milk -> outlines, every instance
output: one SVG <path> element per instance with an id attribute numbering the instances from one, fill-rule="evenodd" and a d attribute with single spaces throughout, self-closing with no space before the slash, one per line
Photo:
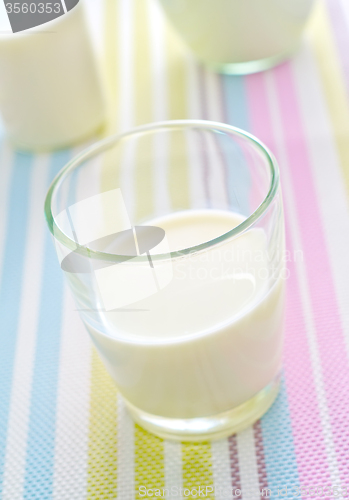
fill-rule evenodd
<path id="1" fill-rule="evenodd" d="M 102 126 L 106 115 L 104 92 L 88 32 L 82 0 L 72 10 L 54 20 L 27 30 L 16 33 L 0 34 L 0 111 L 8 135 L 16 145 L 28 149 L 52 149 L 69 145 L 86 138 Z"/>
<path id="2" fill-rule="evenodd" d="M 163 263 L 154 260 L 154 272 L 161 276 L 162 266 L 172 266 L 172 278 L 168 285 L 125 309 L 114 312 L 100 312 L 94 316 L 87 312 L 81 312 L 84 321 L 109 371 L 125 399 L 136 407 L 151 414 L 174 418 L 190 418 L 214 415 L 230 410 L 249 400 L 270 383 L 278 374 L 281 366 L 284 283 L 279 271 L 272 273 L 267 248 L 267 239 L 263 229 L 256 228 L 190 256 L 175 256 Z M 243 218 L 237 214 L 213 210 L 182 211 L 147 223 L 165 229 L 170 250 L 174 252 L 209 241 L 222 235 L 241 223 Z M 124 288 L 127 295 L 129 288 L 143 285 L 130 279 L 115 285 Z M 132 264 L 132 259 L 124 266 L 148 266 L 148 262 Z"/>
<path id="3" fill-rule="evenodd" d="M 229 64 L 239 64 L 248 62 L 269 60 L 269 66 L 290 54 L 296 48 L 299 43 L 302 32 L 312 7 L 314 0 L 160 0 L 165 12 L 176 29 L 199 59 L 215 68 L 224 70 L 223 66 Z M 251 67 L 251 71 L 266 68 L 268 63 L 263 66 Z M 235 68 L 239 73 L 239 66 Z M 243 66 L 240 71 L 244 72 Z"/>

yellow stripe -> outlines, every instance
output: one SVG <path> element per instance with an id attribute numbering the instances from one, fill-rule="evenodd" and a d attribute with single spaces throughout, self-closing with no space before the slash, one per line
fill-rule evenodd
<path id="1" fill-rule="evenodd" d="M 187 106 L 187 97 L 186 54 L 182 44 L 170 27 L 166 28 L 166 36 L 167 75 L 169 86 L 168 92 L 169 98 L 169 119 L 173 120 L 189 118 Z M 178 156 L 178 152 L 186 151 L 186 144 L 183 135 L 176 135 L 171 139 L 169 155 L 170 160 L 169 165 L 168 179 L 169 193 L 173 209 L 178 210 L 190 208 L 188 171 L 189 167 L 188 162 L 188 157 L 183 158 Z"/>
<path id="2" fill-rule="evenodd" d="M 186 150 L 187 146 L 185 138 L 181 133 L 177 135 L 172 136 L 170 143 L 169 157 L 168 186 L 172 209 L 175 210 L 180 210 L 189 209 L 191 205 L 190 204 L 188 170 L 189 169 L 187 152 Z M 179 151 L 183 154 L 178 155 Z"/>
<path id="3" fill-rule="evenodd" d="M 153 116 L 152 107 L 152 85 L 151 62 L 149 22 L 149 0 L 134 0 L 134 18 L 135 48 L 134 74 L 135 82 L 135 125 L 138 125 L 150 122 Z"/>
<path id="4" fill-rule="evenodd" d="M 320 73 L 329 111 L 336 142 L 341 163 L 343 175 L 347 190 L 349 195 L 349 105 L 339 60 L 324 5 L 320 2 L 310 25 L 311 42 L 315 53 Z"/>
<path id="5" fill-rule="evenodd" d="M 135 497 L 137 500 L 142 498 L 147 499 L 161 496 L 165 496 L 165 491 L 164 456 L 164 445 L 163 440 L 152 435 L 137 425 L 135 427 Z M 144 495 L 144 489 L 149 490 L 149 494 Z"/>
<path id="6" fill-rule="evenodd" d="M 118 28 L 117 24 L 119 5 L 119 0 L 105 0 L 104 4 L 105 8 L 104 13 L 105 18 L 104 22 L 105 26 L 104 53 L 104 70 L 108 91 L 108 124 L 105 131 L 105 135 L 109 136 L 117 132 L 119 121 L 118 111 L 119 97 L 119 77 L 118 54 L 119 49 L 118 42 Z M 101 190 L 102 192 L 119 187 L 119 170 L 117 167 L 120 157 L 118 152 L 111 150 L 104 154 L 101 176 Z"/>
<path id="7" fill-rule="evenodd" d="M 173 120 L 178 119 L 183 119 L 188 118 L 187 100 L 186 71 L 186 52 L 181 42 L 170 26 L 166 25 L 165 36 L 167 63 L 167 79 L 169 86 L 169 119 Z"/>
<path id="8" fill-rule="evenodd" d="M 117 393 L 115 385 L 111 378 L 107 373 L 97 353 L 93 349 L 92 360 L 90 413 L 88 465 L 87 490 L 87 496 L 88 500 L 101 500 L 115 498 L 117 489 Z"/>
<path id="9" fill-rule="evenodd" d="M 153 191 L 154 187 L 153 170 L 154 159 L 153 138 L 152 136 L 144 136 L 136 141 L 137 153 L 135 161 L 134 181 L 136 202 L 134 223 L 142 222 L 153 217 L 154 213 L 154 196 Z"/>
<path id="10" fill-rule="evenodd" d="M 118 119 L 117 109 L 119 90 L 118 86 L 119 82 L 118 74 L 119 70 L 117 62 L 118 58 L 117 16 L 119 1 L 117 0 L 105 0 L 104 4 L 105 8 L 104 12 L 105 18 L 105 35 L 104 64 L 105 80 L 106 80 L 109 93 L 108 107 L 109 113 L 109 118 L 107 130 L 107 135 L 109 135 L 116 132 Z"/>
<path id="11" fill-rule="evenodd" d="M 212 468 L 212 462 L 211 445 L 207 442 L 202 443 L 183 443 L 182 448 L 183 486 L 185 498 L 192 499 L 198 498 L 195 492 L 201 487 L 201 492 L 204 487 L 205 489 L 205 498 L 208 500 L 213 500 L 215 497 L 213 492 L 214 484 Z M 207 488 L 207 497 L 206 494 L 206 486 Z M 191 492 L 186 491 L 185 489 L 189 490 Z"/>
<path id="12" fill-rule="evenodd" d="M 135 78 L 135 94 L 134 98 L 135 106 L 135 121 L 137 125 L 153 121 L 153 104 L 151 64 L 151 55 L 148 11 L 149 7 L 149 0 L 135 0 L 134 4 L 135 14 L 134 22 L 135 44 L 134 72 Z M 152 496 L 140 496 L 140 487 L 144 486 L 148 490 L 153 490 L 153 499 L 156 493 L 155 489 L 161 491 L 165 488 L 164 455 L 164 449 L 163 440 L 151 435 L 136 424 L 135 429 L 135 499 L 148 499 Z M 148 136 L 144 136 L 135 144 L 137 153 L 135 160 L 134 182 L 136 203 L 135 212 L 135 222 L 152 216 L 154 208 L 153 201 L 153 142 Z"/>
<path id="13" fill-rule="evenodd" d="M 135 126 L 153 121 L 153 104 L 150 39 L 149 12 L 149 0 L 135 0 L 134 7 L 134 13 L 135 53 L 134 66 L 135 88 L 134 105 L 135 113 Z M 153 181 L 153 165 L 152 158 L 153 154 L 152 141 L 146 136 L 135 143 L 136 149 L 135 168 L 134 177 L 136 198 L 135 217 L 135 222 L 138 222 L 145 218 L 151 218 L 153 214 L 154 208 L 152 191 Z"/>

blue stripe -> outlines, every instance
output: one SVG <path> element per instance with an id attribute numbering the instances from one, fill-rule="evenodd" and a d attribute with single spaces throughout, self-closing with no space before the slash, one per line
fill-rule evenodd
<path id="1" fill-rule="evenodd" d="M 60 268 L 51 237 L 47 229 L 45 244 L 45 254 L 43 268 L 43 279 L 38 327 L 34 369 L 33 376 L 29 427 L 28 435 L 24 492 L 23 498 L 28 500 L 47 499 L 52 497 L 56 416 L 56 407 L 60 352 L 60 341 L 62 321 L 63 295 L 63 274 Z M 67 150 L 52 155 L 50 177 L 53 178 L 69 159 L 70 154 Z"/>
<path id="2" fill-rule="evenodd" d="M 285 382 L 283 377 L 280 392 L 272 408 L 262 417 L 261 422 L 265 461 L 267 470 L 268 486 L 273 493 L 272 497 L 278 497 L 278 490 L 288 486 L 288 497 L 295 498 L 292 494 L 297 492 L 300 484 L 293 438 L 290 415 Z"/>
<path id="3" fill-rule="evenodd" d="M 228 123 L 244 130 L 249 130 L 249 122 L 246 104 L 246 93 L 244 83 L 244 77 L 237 76 L 223 75 L 223 90 L 225 98 L 224 101 Z"/>
<path id="4" fill-rule="evenodd" d="M 14 161 L 11 174 L 6 236 L 2 267 L 2 274 L 0 286 L 0 418 L 0 498 L 2 494 L 4 464 L 12 381 L 20 308 L 21 290 L 23 277 L 24 259 L 27 236 L 27 225 L 30 181 L 32 170 L 33 158 L 30 154 L 16 153 L 14 157 Z"/>
<path id="5" fill-rule="evenodd" d="M 221 136 L 220 140 L 227 168 L 227 180 L 230 208 L 232 210 L 247 216 L 251 213 L 249 201 L 249 194 L 251 183 L 250 175 L 246 168 L 244 154 L 239 145 L 233 145 L 228 136 Z M 229 124 L 247 131 L 250 127 L 248 117 L 246 102 L 246 95 L 243 78 L 244 77 L 223 75 L 223 90 L 225 98 L 226 108 L 226 116 Z"/>
<path id="6" fill-rule="evenodd" d="M 281 390 L 276 401 L 270 410 L 265 414 L 261 420 L 266 467 L 269 487 L 273 493 L 273 497 L 277 497 L 279 488 L 287 485 L 290 491 L 296 492 L 296 487 L 300 486 L 291 424 L 291 420 L 286 390 L 285 381 L 282 380 Z M 225 101 L 227 105 L 229 123 L 245 130 L 250 131 L 250 126 L 248 112 L 247 100 L 243 77 L 232 77 L 228 76 L 224 78 L 224 85 Z M 246 177 L 243 182 L 251 182 Z M 230 181 L 232 183 L 232 175 Z"/>

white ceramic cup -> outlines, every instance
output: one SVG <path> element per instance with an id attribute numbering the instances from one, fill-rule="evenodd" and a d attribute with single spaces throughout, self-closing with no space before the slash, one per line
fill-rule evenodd
<path id="1" fill-rule="evenodd" d="M 0 111 L 7 135 L 17 147 L 32 150 L 49 150 L 71 145 L 93 134 L 104 122 L 106 114 L 104 87 L 93 49 L 84 10 L 84 2 L 81 0 L 69 9 L 65 8 L 60 16 L 47 22 L 13 33 L 9 21 L 2 11 L 2 21 L 8 23 L 8 28 L 0 32 Z M 39 4 L 29 1 L 28 4 L 18 3 L 14 4 L 6 3 L 8 9 L 21 8 L 26 5 L 32 6 L 33 11 L 46 3 Z M 60 2 L 47 3 L 50 9 L 59 9 Z"/>

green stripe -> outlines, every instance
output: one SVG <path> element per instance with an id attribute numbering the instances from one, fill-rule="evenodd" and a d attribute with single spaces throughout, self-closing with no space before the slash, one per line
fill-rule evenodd
<path id="1" fill-rule="evenodd" d="M 201 443 L 183 443 L 182 448 L 183 485 L 184 494 L 185 498 L 194 499 L 199 497 L 196 493 L 201 487 L 201 492 L 205 487 L 205 496 L 206 500 L 213 500 L 215 497 L 213 493 L 214 487 L 214 483 L 212 467 L 212 461 L 211 444 L 208 442 L 203 442 Z M 185 491 L 186 489 L 191 492 Z"/>
<path id="2" fill-rule="evenodd" d="M 135 498 L 140 500 L 141 498 L 145 499 L 164 496 L 165 490 L 164 451 L 164 444 L 163 440 L 154 436 L 141 428 L 137 424 L 135 427 Z M 143 494 L 149 491 L 149 494 Z"/>
<path id="3" fill-rule="evenodd" d="M 89 440 L 88 462 L 87 495 L 88 500 L 100 500 L 116 498 L 117 490 L 117 392 L 116 387 L 95 350 L 93 350 L 92 357 L 91 384 L 90 411 Z"/>

